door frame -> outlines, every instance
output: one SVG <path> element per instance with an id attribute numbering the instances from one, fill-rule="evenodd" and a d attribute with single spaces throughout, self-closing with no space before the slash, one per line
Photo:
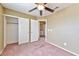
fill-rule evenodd
<path id="1" fill-rule="evenodd" d="M 7 28 L 6 23 L 6 17 L 11 17 L 19 19 L 17 18 L 23 18 L 21 17 L 16 16 L 5 14 L 0 14 L 3 15 L 4 25 L 4 42 L 3 40 L 4 44 L 3 47 L 5 48 L 7 46 L 6 37 L 6 26 Z M 19 40 L 19 39 L 18 38 L 18 40 Z"/>
<path id="2" fill-rule="evenodd" d="M 4 19 L 4 49 L 6 47 L 8 43 L 7 42 L 6 36 L 7 34 L 6 29 L 7 31 L 7 21 L 6 17 L 8 17 L 17 18 L 18 21 L 18 18 L 19 17 L 15 17 L 8 15 L 4 15 L 3 13 L 3 19 L 4 17 L 3 21 Z M 19 39 L 18 38 L 18 40 L 19 40 Z"/>
<path id="3" fill-rule="evenodd" d="M 6 16 L 2 16 L 4 17 L 4 48 L 5 48 L 7 44 L 6 39 L 6 27 L 7 23 L 6 20 Z"/>
<path id="4" fill-rule="evenodd" d="M 38 19 L 38 21 L 45 21 L 46 22 L 45 27 L 45 42 L 47 39 L 47 19 Z"/>

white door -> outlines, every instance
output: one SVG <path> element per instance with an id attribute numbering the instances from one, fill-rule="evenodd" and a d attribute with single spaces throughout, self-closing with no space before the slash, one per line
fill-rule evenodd
<path id="1" fill-rule="evenodd" d="M 19 21 L 19 44 L 21 44 L 29 42 L 29 19 L 19 18 L 18 23 Z"/>
<path id="2" fill-rule="evenodd" d="M 36 41 L 39 39 L 39 22 L 36 20 L 31 20 L 31 42 Z"/>

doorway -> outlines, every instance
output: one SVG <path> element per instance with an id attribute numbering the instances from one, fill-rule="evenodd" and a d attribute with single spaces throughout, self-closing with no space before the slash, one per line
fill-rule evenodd
<path id="1" fill-rule="evenodd" d="M 47 20 L 40 20 L 39 23 L 40 27 L 39 25 L 40 29 L 39 27 L 40 31 L 39 29 L 39 37 L 40 39 L 38 40 L 43 40 L 44 42 L 46 38 L 47 40 Z"/>
<path id="2" fill-rule="evenodd" d="M 16 17 L 18 18 L 9 16 L 4 16 L 4 46 L 5 48 L 7 44 L 9 44 L 16 43 L 21 44 L 29 42 L 29 19 L 22 18 L 18 17 Z"/>
<path id="3" fill-rule="evenodd" d="M 4 48 L 5 48 L 7 44 L 18 43 L 18 18 L 6 16 L 4 14 Z"/>

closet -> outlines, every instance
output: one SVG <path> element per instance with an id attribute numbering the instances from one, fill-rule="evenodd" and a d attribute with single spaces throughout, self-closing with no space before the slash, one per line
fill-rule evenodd
<path id="1" fill-rule="evenodd" d="M 7 25 L 6 30 L 7 34 L 6 37 L 7 41 L 6 42 L 7 44 L 16 43 L 18 42 L 18 19 L 16 18 L 10 17 L 6 17 L 6 27 Z"/>
<path id="2" fill-rule="evenodd" d="M 21 44 L 23 44 L 29 42 L 37 41 L 39 38 L 39 24 L 37 20 L 33 20 L 33 19 L 30 20 L 27 18 L 16 17 L 10 16 L 4 16 L 4 47 L 8 44 L 16 43 Z"/>

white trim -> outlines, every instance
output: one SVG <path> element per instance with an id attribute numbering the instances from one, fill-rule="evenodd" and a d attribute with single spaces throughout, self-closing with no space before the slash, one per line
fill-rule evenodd
<path id="1" fill-rule="evenodd" d="M 6 41 L 6 20 L 4 15 L 4 48 L 7 44 L 5 43 Z"/>
<path id="2" fill-rule="evenodd" d="M 5 48 L 3 48 L 2 50 L 1 48 L 0 54 L 2 54 L 2 53 Z"/>
<path id="3" fill-rule="evenodd" d="M 6 17 L 13 17 L 18 19 L 19 18 L 21 17 L 18 17 L 10 15 L 4 14 L 0 14 L 4 16 L 4 49 L 8 43 L 6 41 Z"/>
<path id="4" fill-rule="evenodd" d="M 75 53 L 64 48 L 60 46 L 50 42 L 46 41 L 47 42 L 50 44 L 51 44 L 55 46 L 68 52 L 77 56 L 79 56 L 79 54 Z"/>
<path id="5" fill-rule="evenodd" d="M 2 53 L 4 49 L 3 48 L 0 52 L 0 56 L 1 54 Z"/>
<path id="6" fill-rule="evenodd" d="M 2 51 L 1 49 L 0 52 L 0 56 L 2 52 Z"/>

